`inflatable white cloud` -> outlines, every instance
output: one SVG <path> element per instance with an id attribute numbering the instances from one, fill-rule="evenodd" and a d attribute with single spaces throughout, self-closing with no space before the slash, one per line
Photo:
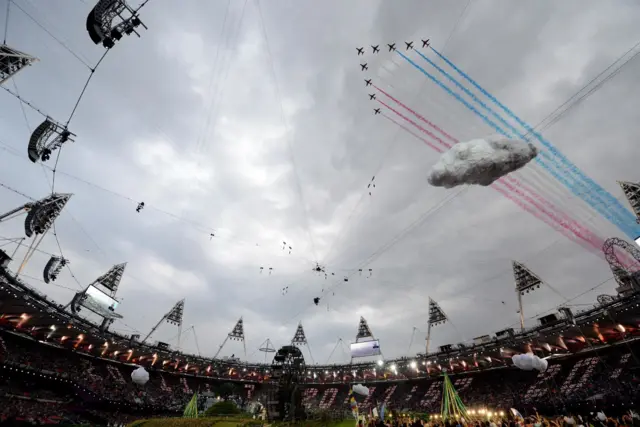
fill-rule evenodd
<path id="1" fill-rule="evenodd" d="M 369 394 L 369 389 L 361 384 L 357 384 L 352 387 L 353 392 L 361 395 L 368 396 Z"/>
<path id="2" fill-rule="evenodd" d="M 481 139 L 477 139 L 456 144 L 441 156 L 439 160 L 432 168 L 428 177 L 428 181 L 431 185 L 439 187 L 450 188 L 465 184 L 487 186 L 502 177 L 525 166 L 530 161 L 538 155 L 538 148 L 524 141 L 511 139 L 498 135 Z"/>
<path id="3" fill-rule="evenodd" d="M 131 374 L 132 381 L 136 384 L 141 385 L 141 386 L 146 384 L 149 380 L 149 373 L 142 367 L 138 367 L 138 368 L 134 370 Z"/>
<path id="4" fill-rule="evenodd" d="M 525 370 L 533 370 L 544 371 L 548 368 L 548 364 L 547 360 L 540 358 L 532 353 L 528 353 L 524 354 L 519 354 L 512 356 L 512 361 L 515 366 L 520 369 Z"/>

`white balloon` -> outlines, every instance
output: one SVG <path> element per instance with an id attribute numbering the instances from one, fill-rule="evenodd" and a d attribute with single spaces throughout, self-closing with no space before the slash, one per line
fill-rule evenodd
<path id="1" fill-rule="evenodd" d="M 139 367 L 131 373 L 131 377 L 133 382 L 136 384 L 141 385 L 145 385 L 149 380 L 149 374 L 143 367 Z"/>

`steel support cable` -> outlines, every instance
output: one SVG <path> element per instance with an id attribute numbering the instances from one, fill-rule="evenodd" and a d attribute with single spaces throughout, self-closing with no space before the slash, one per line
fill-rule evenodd
<path id="1" fill-rule="evenodd" d="M 234 234 L 227 237 L 221 236 L 217 234 L 217 229 L 205 224 L 183 217 L 149 204 L 145 204 L 145 208 L 151 209 L 168 216 L 176 220 L 192 226 L 192 227 L 201 232 L 211 233 L 215 233 L 216 237 L 229 242 L 256 247 L 256 243 L 240 239 Z M 106 188 L 72 174 L 57 169 L 55 174 L 59 174 L 115 196 L 132 202 L 139 203 L 131 197 Z M 26 161 L 21 153 L 17 151 L 14 147 L 5 143 L 0 140 L 1 150 L 5 150 L 9 153 Z M 53 167 L 42 164 L 42 167 L 53 171 Z M 308 259 L 298 256 L 293 256 L 308 261 Z M 263 247 L 261 244 L 257 247 Z M 282 255 L 286 257 L 291 255 Z"/>
<path id="2" fill-rule="evenodd" d="M 442 200 L 436 205 L 431 207 L 417 219 L 394 236 L 391 240 L 384 244 L 371 254 L 350 273 L 345 277 L 349 278 L 359 271 L 358 269 L 363 268 L 403 239 L 412 231 L 416 228 L 421 226 L 429 217 L 437 212 L 453 200 L 467 191 L 469 187 L 464 187 L 453 193 L 450 194 Z M 313 302 L 311 305 L 306 306 L 299 312 L 283 323 L 284 326 L 293 319 L 297 318 L 309 308 L 314 306 Z M 323 295 L 332 290 L 342 282 L 336 279 L 332 285 L 322 291 Z"/>
<path id="3" fill-rule="evenodd" d="M 279 105 L 282 122 L 286 130 L 286 136 L 285 136 L 294 174 L 296 188 L 302 205 L 303 217 L 306 223 L 307 232 L 311 245 L 315 261 L 318 260 L 317 252 L 311 231 L 309 217 L 306 200 L 304 196 L 292 146 L 293 144 L 290 125 L 285 113 L 284 108 L 282 94 L 277 77 L 269 40 L 260 4 L 260 0 L 255 0 L 258 11 L 262 29 L 265 40 L 267 52 L 277 96 L 279 100 Z"/>
<path id="4" fill-rule="evenodd" d="M 89 69 L 92 69 L 90 65 L 70 48 L 62 41 L 51 32 L 43 25 L 17 3 L 13 0 L 9 0 L 9 3 L 13 3 L 15 7 L 16 7 L 20 10 L 33 22 L 41 29 L 44 31 L 61 46 L 77 59 L 81 63 Z"/>

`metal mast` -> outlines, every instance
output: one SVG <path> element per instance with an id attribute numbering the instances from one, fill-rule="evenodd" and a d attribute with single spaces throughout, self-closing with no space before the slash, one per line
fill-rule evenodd
<path id="1" fill-rule="evenodd" d="M 523 309 L 522 296 L 526 293 L 528 293 L 540 288 L 540 285 L 544 283 L 541 278 L 532 272 L 523 264 L 516 261 L 512 261 L 512 266 L 515 282 L 515 290 L 517 294 L 519 309 L 521 331 L 525 330 L 524 321 L 525 320 Z"/>
<path id="2" fill-rule="evenodd" d="M 182 299 L 175 304 L 170 311 L 165 314 L 160 320 L 151 330 L 147 336 L 142 340 L 143 345 L 151 335 L 155 332 L 162 322 L 166 321 L 171 324 L 178 326 L 179 330 L 178 337 L 178 342 L 177 349 L 179 350 L 181 341 L 182 323 L 184 308 L 185 299 Z"/>
<path id="3" fill-rule="evenodd" d="M 429 354 L 429 350 L 431 338 L 431 330 L 432 326 L 436 326 L 444 323 L 448 320 L 447 316 L 436 301 L 429 297 L 429 312 L 428 327 L 426 341 L 425 356 Z"/>
<path id="4" fill-rule="evenodd" d="M 224 340 L 220 346 L 219 349 L 214 356 L 215 360 L 229 339 L 237 341 L 243 341 L 245 360 L 246 358 L 246 345 L 243 324 L 243 318 L 241 317 L 237 322 L 231 332 L 229 332 Z"/>

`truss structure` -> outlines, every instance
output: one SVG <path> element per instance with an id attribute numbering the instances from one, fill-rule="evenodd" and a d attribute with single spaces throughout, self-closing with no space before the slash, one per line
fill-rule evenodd
<path id="1" fill-rule="evenodd" d="M 33 64 L 38 59 L 10 47 L 3 43 L 0 47 L 0 85 L 15 75 L 20 71 L 26 67 Z"/>
<path id="2" fill-rule="evenodd" d="M 156 324 L 142 341 L 143 345 L 164 321 L 178 327 L 178 343 L 177 347 L 179 351 L 181 342 L 182 326 L 183 315 L 184 309 L 185 299 L 182 299 L 174 304 L 170 311 L 164 314 L 157 324 Z"/>
<path id="3" fill-rule="evenodd" d="M 266 363 L 267 356 L 268 354 L 277 352 L 273 344 L 269 338 L 267 338 L 260 346 L 258 350 L 266 355 L 264 357 Z"/>
<path id="4" fill-rule="evenodd" d="M 96 279 L 91 285 L 96 286 L 101 286 L 105 288 L 110 294 L 110 296 L 114 297 L 120 284 L 122 278 L 126 267 L 127 263 L 121 263 L 111 267 L 108 272 L 101 276 Z"/>
<path id="5" fill-rule="evenodd" d="M 446 315 L 439 305 L 436 301 L 429 297 L 429 314 L 427 334 L 426 341 L 426 351 L 425 355 L 428 355 L 429 351 L 430 344 L 431 338 L 431 331 L 432 327 L 445 323 L 448 319 Z"/>
<path id="6" fill-rule="evenodd" d="M 244 355 L 246 360 L 246 344 L 243 323 L 243 318 L 241 317 L 236 323 L 234 327 L 231 332 L 229 332 L 220 346 L 214 357 L 215 360 L 224 347 L 228 340 L 237 341 L 242 341 L 244 350 Z"/>
<path id="7" fill-rule="evenodd" d="M 135 29 L 140 26 L 147 28 L 138 17 L 137 10 L 132 9 L 124 0 L 99 0 L 87 17 L 86 28 L 92 41 L 96 44 L 102 43 L 105 48 L 109 49 L 114 47 L 116 41 L 119 41 L 123 35 L 129 35 L 133 33 L 140 36 Z M 120 21 L 115 23 L 117 17 Z"/>
<path id="8" fill-rule="evenodd" d="M 361 316 L 359 321 L 358 330 L 356 337 L 355 343 L 371 341 L 377 341 L 368 324 L 366 320 Z M 352 352 L 351 357 L 351 363 L 353 363 L 354 357 Z M 378 349 L 380 355 L 383 353 Z M 355 356 L 358 357 L 364 357 L 362 356 Z"/>
<path id="9" fill-rule="evenodd" d="M 76 135 L 70 132 L 67 127 L 55 121 L 47 116 L 44 121 L 32 132 L 27 149 L 29 159 L 35 163 L 39 160 L 44 162 L 49 160 L 53 151 L 60 148 L 65 143 L 69 141 L 73 142 Z"/>
<path id="10" fill-rule="evenodd" d="M 53 224 L 72 195 L 68 194 L 53 193 L 45 198 L 22 205 L 0 215 L 0 223 L 16 217 L 26 212 L 24 224 L 25 235 L 30 238 L 35 236 L 28 248 L 24 258 L 16 274 L 19 275 L 38 248 L 44 237 Z"/>
<path id="11" fill-rule="evenodd" d="M 618 183 L 622 189 L 627 200 L 637 218 L 636 221 L 640 224 L 640 184 L 624 181 L 618 181 Z"/>

